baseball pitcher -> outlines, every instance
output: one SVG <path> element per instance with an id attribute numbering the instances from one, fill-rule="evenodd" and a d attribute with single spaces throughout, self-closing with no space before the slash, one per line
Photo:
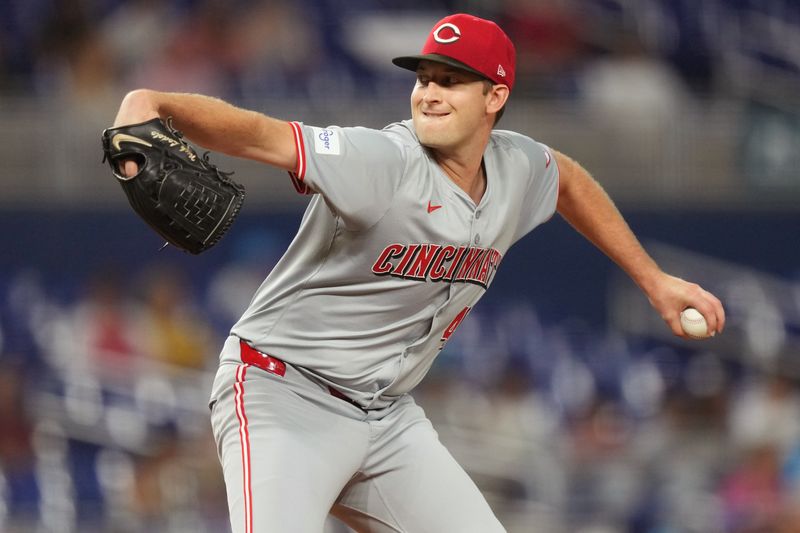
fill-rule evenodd
<path id="1" fill-rule="evenodd" d="M 437 439 L 436 431 L 409 393 L 424 377 L 435 358 L 493 281 L 510 246 L 557 212 L 631 276 L 675 334 L 683 337 L 678 317 L 683 309 L 693 306 L 703 314 L 711 330 L 721 333 L 725 319 L 721 302 L 703 288 L 664 273 L 643 249 L 601 187 L 574 160 L 526 136 L 495 128 L 515 82 L 515 51 L 510 39 L 494 22 L 459 13 L 435 23 L 420 54 L 396 58 L 393 63 L 417 75 L 411 95 L 411 119 L 391 124 L 380 130 L 285 122 L 205 96 L 136 90 L 122 100 L 115 127 L 170 117 L 188 139 L 213 151 L 255 160 L 287 170 L 298 192 L 311 198 L 296 237 L 259 289 L 224 343 L 211 396 L 211 420 L 226 484 L 231 523 L 234 533 L 270 532 L 319 533 L 329 512 L 358 532 L 485 533 L 505 531 L 476 486 Z M 119 160 L 119 175 L 131 179 L 140 170 L 135 159 Z"/>

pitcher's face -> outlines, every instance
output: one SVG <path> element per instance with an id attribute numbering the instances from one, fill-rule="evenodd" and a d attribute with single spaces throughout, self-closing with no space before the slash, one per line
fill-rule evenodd
<path id="1" fill-rule="evenodd" d="M 422 60 L 417 69 L 417 81 L 411 95 L 412 117 L 416 132 L 422 145 L 439 150 L 449 150 L 464 144 L 477 132 L 486 121 L 488 104 L 491 91 L 487 91 L 487 87 L 491 87 L 491 83 L 477 75 L 442 63 Z"/>

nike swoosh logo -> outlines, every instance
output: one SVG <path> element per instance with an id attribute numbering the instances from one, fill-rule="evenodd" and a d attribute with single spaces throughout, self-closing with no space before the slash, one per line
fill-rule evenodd
<path id="1" fill-rule="evenodd" d="M 427 212 L 430 214 L 431 213 L 442 207 L 442 205 L 432 205 L 430 201 L 429 200 L 427 208 Z"/>
<path id="2" fill-rule="evenodd" d="M 148 147 L 152 147 L 152 144 L 139 138 L 127 134 L 119 133 L 113 136 L 111 141 L 113 146 L 116 150 L 120 150 L 120 143 L 125 142 L 140 144 Z"/>

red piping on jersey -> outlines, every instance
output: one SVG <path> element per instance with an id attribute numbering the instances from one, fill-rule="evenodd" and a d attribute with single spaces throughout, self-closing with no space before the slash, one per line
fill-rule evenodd
<path id="1" fill-rule="evenodd" d="M 305 153 L 301 127 L 299 123 L 295 122 L 289 122 L 292 129 L 296 150 L 297 162 L 295 171 L 289 173 L 293 184 L 298 193 L 303 194 L 308 194 L 311 192 L 309 187 L 303 182 L 306 170 L 306 157 Z"/>
<path id="2" fill-rule="evenodd" d="M 253 527 L 251 469 L 250 458 L 251 460 L 249 431 L 247 418 L 244 405 L 244 385 L 248 364 L 238 366 L 234 385 L 236 414 L 239 422 L 239 435 L 241 446 L 243 477 L 244 507 L 245 533 L 252 533 Z"/>

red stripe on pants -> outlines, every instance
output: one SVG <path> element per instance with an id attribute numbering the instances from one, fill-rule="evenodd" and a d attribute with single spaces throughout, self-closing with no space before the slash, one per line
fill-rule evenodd
<path id="1" fill-rule="evenodd" d="M 239 421 L 239 432 L 241 447 L 243 471 L 243 479 L 245 526 L 245 533 L 252 533 L 253 529 L 252 495 L 251 480 L 250 449 L 250 444 L 248 422 L 244 405 L 244 385 L 247 369 L 251 365 L 245 364 L 238 367 L 234 386 L 235 392 L 235 404 L 237 417 Z"/>

